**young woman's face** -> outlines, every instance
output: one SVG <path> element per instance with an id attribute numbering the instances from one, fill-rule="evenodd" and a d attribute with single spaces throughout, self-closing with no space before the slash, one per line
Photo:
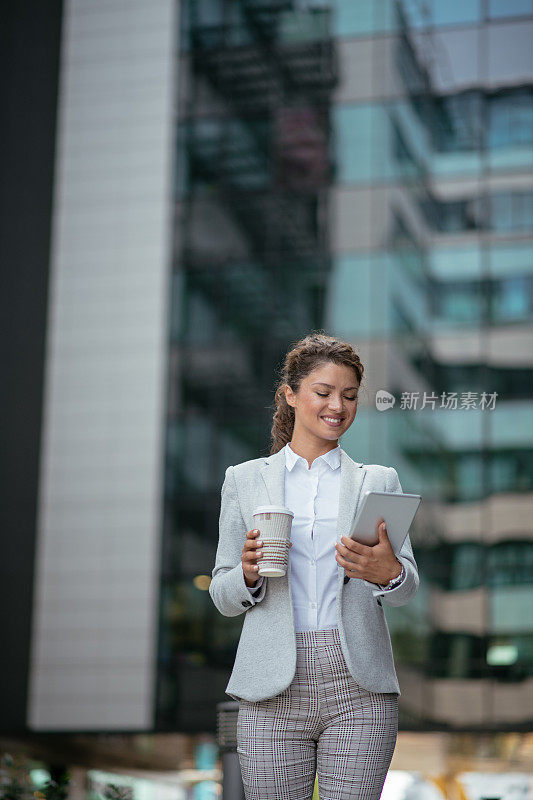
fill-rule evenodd
<path id="1" fill-rule="evenodd" d="M 302 382 L 298 391 L 294 393 L 290 387 L 285 386 L 285 394 L 287 401 L 295 410 L 295 434 L 334 442 L 349 428 L 353 421 L 357 410 L 357 402 L 358 382 L 355 370 L 348 366 L 327 362 L 314 369 Z"/>

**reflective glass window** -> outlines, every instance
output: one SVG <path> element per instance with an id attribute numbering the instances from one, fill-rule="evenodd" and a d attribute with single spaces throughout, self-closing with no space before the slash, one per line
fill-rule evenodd
<path id="1" fill-rule="evenodd" d="M 460 245 L 441 247 L 433 247 L 430 253 L 431 274 L 446 281 L 455 280 L 479 279 L 482 275 L 484 270 L 481 250 L 478 244 L 466 246 Z"/>
<path id="2" fill-rule="evenodd" d="M 492 214 L 491 213 L 492 229 L 498 231 L 510 231 L 533 230 L 533 193 L 529 192 L 510 192 L 496 194 L 491 198 Z"/>
<path id="3" fill-rule="evenodd" d="M 488 612 L 490 623 L 490 630 L 495 634 L 516 634 L 533 632 L 533 593 L 530 581 L 504 584 L 491 589 L 488 595 Z"/>
<path id="4" fill-rule="evenodd" d="M 375 259 L 371 257 L 344 256 L 336 259 L 330 279 L 329 298 L 327 317 L 328 324 L 332 326 L 337 335 L 347 337 L 378 330 L 382 325 L 382 314 L 376 313 L 376 309 L 371 300 L 373 278 L 377 277 Z"/>
<path id="5" fill-rule="evenodd" d="M 427 285 L 426 255 L 417 238 L 411 231 L 409 226 L 399 214 L 395 212 L 391 235 L 391 244 L 393 248 L 393 257 L 395 262 L 405 274 L 411 276 L 413 280 Z"/>
<path id="6" fill-rule="evenodd" d="M 394 122 L 391 126 L 392 146 L 392 153 L 397 170 L 396 175 L 407 179 L 411 177 L 420 177 L 422 174 L 422 168 L 420 159 L 416 158 L 412 149 L 408 144 L 399 127 Z"/>
<path id="7" fill-rule="evenodd" d="M 182 2 L 179 7 L 179 41 L 180 49 L 186 52 L 189 48 L 190 26 L 190 0 L 187 2 Z"/>
<path id="8" fill-rule="evenodd" d="M 411 101 L 421 117 L 426 109 L 428 99 L 427 88 L 424 71 L 418 57 L 417 52 L 408 36 L 402 35 L 397 41 L 395 56 L 395 62 L 404 85 L 411 97 Z"/>
<path id="9" fill-rule="evenodd" d="M 198 292 L 188 292 L 188 298 L 187 321 L 187 338 L 189 342 L 194 342 L 198 343 L 203 342 L 207 344 L 214 340 L 217 332 L 217 313 L 215 307 L 206 300 L 205 296 Z"/>
<path id="10" fill-rule="evenodd" d="M 489 471 L 491 490 L 495 492 L 516 491 L 531 491 L 533 487 L 533 451 L 527 450 L 522 451 L 512 450 L 492 453 L 489 460 Z"/>
<path id="11" fill-rule="evenodd" d="M 448 589 L 451 571 L 452 552 L 451 547 L 447 544 L 443 544 L 439 546 L 421 549 L 417 554 L 417 560 L 420 572 L 428 581 L 444 589 Z"/>
<path id="12" fill-rule="evenodd" d="M 491 273 L 496 277 L 508 275 L 525 274 L 530 274 L 533 270 L 533 243 L 520 241 L 511 244 L 505 243 L 492 245 L 490 252 L 490 267 Z"/>
<path id="13" fill-rule="evenodd" d="M 427 194 L 420 202 L 420 206 L 427 222 L 433 229 L 444 232 L 456 232 L 472 230 L 484 230 L 490 228 L 489 211 L 489 204 L 486 197 L 475 197 L 452 201 L 439 201 Z"/>
<path id="14" fill-rule="evenodd" d="M 454 25 L 474 23 L 480 20 L 481 14 L 481 4 L 480 0 L 433 0 L 433 22 L 435 26 Z"/>
<path id="15" fill-rule="evenodd" d="M 489 18 L 500 18 L 527 15 L 533 13 L 533 4 L 532 0 L 489 0 L 488 9 Z"/>
<path id="16" fill-rule="evenodd" d="M 529 584 L 533 584 L 533 541 L 505 541 L 492 546 L 488 553 L 488 584 L 492 587 Z"/>
<path id="17" fill-rule="evenodd" d="M 202 26 L 214 26 L 223 24 L 224 12 L 224 4 L 217 0 L 191 0 L 191 10 L 193 10 L 195 23 Z"/>
<path id="18" fill-rule="evenodd" d="M 492 149 L 515 144 L 529 144 L 533 142 L 533 89 L 527 88 L 504 91 L 490 97 L 488 112 L 489 136 L 489 145 Z"/>
<path id="19" fill-rule="evenodd" d="M 176 156 L 174 164 L 175 173 L 174 174 L 174 187 L 175 197 L 179 199 L 183 198 L 189 189 L 189 172 L 186 149 L 187 141 L 187 131 L 186 126 L 179 124 L 177 128 L 176 145 Z"/>
<path id="20" fill-rule="evenodd" d="M 429 580 L 447 591 L 466 591 L 485 585 L 492 589 L 504 586 L 520 586 L 533 584 L 533 540 L 508 540 L 488 546 L 480 542 L 461 542 L 454 544 L 447 543 L 434 548 L 428 548 L 420 552 L 419 566 Z"/>
<path id="21" fill-rule="evenodd" d="M 435 230 L 450 233 L 475 230 L 515 231 L 533 230 L 533 192 L 506 192 L 494 194 L 489 197 L 478 196 L 452 201 L 440 201 L 427 193 L 420 199 L 419 204 L 428 225 Z"/>
<path id="22" fill-rule="evenodd" d="M 377 2 L 368 2 L 368 0 L 351 0 L 347 2 L 343 0 L 336 0 L 332 4 L 334 15 L 334 35 L 341 37 L 367 35 L 379 32 L 388 32 L 394 30 L 395 20 L 395 5 L 394 0 L 381 0 Z"/>
<path id="23" fill-rule="evenodd" d="M 531 492 L 533 488 L 533 450 L 529 447 L 492 450 L 485 458 L 481 452 L 448 452 L 444 454 L 438 451 L 421 452 L 420 447 L 407 443 L 403 450 L 405 456 L 417 470 L 436 478 L 442 490 L 443 496 L 448 502 L 465 502 L 479 500 L 492 493 L 507 492 Z"/>
<path id="24" fill-rule="evenodd" d="M 432 286 L 431 298 L 434 315 L 450 321 L 464 323 L 470 325 L 478 325 L 484 316 L 485 299 L 480 282 L 476 281 L 466 281 L 449 283 L 435 282 Z"/>
<path id="25" fill-rule="evenodd" d="M 494 319 L 498 321 L 509 321 L 526 319 L 533 316 L 533 277 L 529 276 L 518 276 L 514 278 L 509 278 L 499 282 L 496 285 L 493 302 L 493 311 Z"/>
<path id="26" fill-rule="evenodd" d="M 495 322 L 509 322 L 530 319 L 533 315 L 533 275 L 516 275 L 497 280 L 449 282 L 434 281 L 431 285 L 430 299 L 434 316 L 447 321 L 469 325 L 478 324 L 483 320 L 491 319 Z"/>
<path id="27" fill-rule="evenodd" d="M 434 149 L 440 152 L 456 152 L 476 150 L 481 146 L 483 126 L 483 97 L 479 91 L 473 90 L 451 95 L 434 98 L 425 104 L 425 108 L 420 107 L 419 111 L 432 139 Z"/>
<path id="28" fill-rule="evenodd" d="M 335 132 L 337 172 L 338 181 L 342 183 L 365 182 L 386 177 L 390 172 L 389 164 L 391 155 L 390 145 L 387 136 L 390 124 L 387 116 L 378 105 L 362 104 L 338 106 L 333 109 Z"/>
<path id="29" fill-rule="evenodd" d="M 454 480 L 454 487 L 456 498 L 462 500 L 476 499 L 484 496 L 488 493 L 485 488 L 485 478 L 482 461 L 480 457 L 476 452 L 471 454 L 463 454 L 458 458 L 455 459 Z"/>
<path id="30" fill-rule="evenodd" d="M 375 182 L 395 178 L 406 178 L 421 175 L 422 165 L 420 154 L 410 140 L 413 130 L 403 131 L 394 119 L 393 109 L 385 103 L 359 103 L 339 105 L 332 109 L 335 131 L 337 183 Z"/>
<path id="31" fill-rule="evenodd" d="M 227 15 L 225 23 L 228 27 L 227 41 L 228 45 L 237 47 L 249 44 L 253 42 L 253 35 L 249 25 L 247 25 L 241 3 L 230 3 L 225 5 Z"/>
<path id="32" fill-rule="evenodd" d="M 512 230 L 513 226 L 512 204 L 512 195 L 508 193 L 493 196 L 491 199 L 491 205 L 493 228 L 501 231 Z"/>
<path id="33" fill-rule="evenodd" d="M 432 636 L 428 669 L 432 677 L 454 679 L 478 679 L 484 677 L 486 672 L 486 655 L 485 644 L 482 638 L 467 634 L 437 632 Z"/>
<path id="34" fill-rule="evenodd" d="M 418 0 L 403 0 L 400 5 L 410 27 L 415 29 L 433 26 L 462 25 L 478 22 L 481 17 L 481 0 L 426 0 L 426 2 L 418 2 Z"/>
<path id="35" fill-rule="evenodd" d="M 453 547 L 453 554 L 450 577 L 450 590 L 461 591 L 469 590 L 478 587 L 483 583 L 484 577 L 484 566 L 485 548 L 481 544 L 474 542 L 463 542 Z"/>
<path id="36" fill-rule="evenodd" d="M 494 149 L 519 144 L 530 144 L 533 140 L 533 91 L 529 86 L 519 88 L 505 89 L 493 94 L 485 96 L 478 90 L 469 90 L 455 94 L 438 97 L 424 96 L 419 90 L 412 100 L 412 107 L 431 137 L 433 148 L 439 153 L 461 153 L 479 149 L 483 144 L 484 138 L 488 137 L 488 146 Z"/>
<path id="37" fill-rule="evenodd" d="M 421 3 L 416 0 L 400 0 L 399 5 L 402 16 L 410 28 L 423 28 L 432 24 L 432 2 Z"/>

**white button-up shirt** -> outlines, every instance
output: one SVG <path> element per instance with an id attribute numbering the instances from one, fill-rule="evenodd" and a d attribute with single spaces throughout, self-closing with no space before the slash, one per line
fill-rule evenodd
<path id="1" fill-rule="evenodd" d="M 294 514 L 291 533 L 292 546 L 289 552 L 291 567 L 291 589 L 294 613 L 295 631 L 328 629 L 337 627 L 336 596 L 338 581 L 338 564 L 336 560 L 337 523 L 340 487 L 340 446 L 315 459 L 310 469 L 306 459 L 298 455 L 286 443 L 285 448 L 286 469 L 285 474 L 285 504 Z M 257 583 L 250 591 L 254 594 L 258 591 L 264 579 L 261 575 Z"/>
<path id="2" fill-rule="evenodd" d="M 295 515 L 292 523 L 290 556 L 291 562 L 291 588 L 294 612 L 295 631 L 319 630 L 337 627 L 336 598 L 338 579 L 338 564 L 335 558 L 340 485 L 340 446 L 315 459 L 310 468 L 306 459 L 296 454 L 287 443 L 285 447 L 286 466 L 285 477 L 285 504 Z"/>
<path id="3" fill-rule="evenodd" d="M 291 567 L 290 585 L 294 612 L 295 631 L 320 630 L 338 627 L 336 604 L 339 566 L 336 557 L 337 526 L 341 473 L 340 445 L 315 459 L 310 468 L 306 459 L 295 453 L 288 442 L 285 446 L 285 504 L 294 514 L 291 533 L 292 546 L 289 552 Z M 254 596 L 259 590 L 265 577 L 259 576 L 256 586 L 247 588 Z"/>

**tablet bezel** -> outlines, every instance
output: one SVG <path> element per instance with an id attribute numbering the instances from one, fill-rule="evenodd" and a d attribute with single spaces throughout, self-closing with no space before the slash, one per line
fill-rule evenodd
<path id="1" fill-rule="evenodd" d="M 421 502 L 421 495 L 416 494 L 372 491 L 368 490 L 365 494 L 360 504 L 349 536 L 356 541 L 367 546 L 374 546 L 379 542 L 375 532 L 376 525 L 381 518 L 385 521 L 390 542 L 396 555 L 400 552 Z M 369 515 L 375 521 L 373 533 L 368 532 L 368 519 Z M 387 508 L 383 508 L 383 497 L 387 498 L 386 502 Z M 393 512 L 392 506 L 396 507 Z M 381 499 L 381 508 L 379 505 Z"/>

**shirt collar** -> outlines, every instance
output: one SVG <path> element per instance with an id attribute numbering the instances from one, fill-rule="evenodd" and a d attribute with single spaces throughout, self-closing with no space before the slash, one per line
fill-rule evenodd
<path id="1" fill-rule="evenodd" d="M 338 469 L 341 460 L 340 455 L 341 448 L 339 444 L 337 447 L 318 457 L 315 461 L 322 459 L 327 463 L 332 470 Z M 290 442 L 285 445 L 285 459 L 286 467 L 290 472 L 299 460 L 305 463 L 305 467 L 308 471 L 309 468 L 307 460 L 294 452 L 290 446 Z"/>

